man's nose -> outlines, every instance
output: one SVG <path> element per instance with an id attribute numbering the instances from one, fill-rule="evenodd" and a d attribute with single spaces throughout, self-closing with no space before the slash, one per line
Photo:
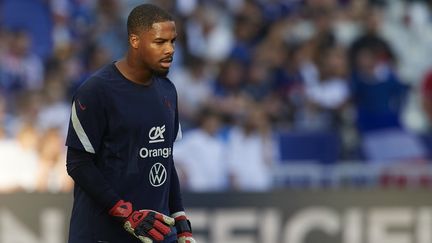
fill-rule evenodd
<path id="1" fill-rule="evenodd" d="M 172 43 L 168 43 L 166 48 L 165 50 L 165 54 L 169 54 L 172 55 L 175 51 L 175 45 Z"/>

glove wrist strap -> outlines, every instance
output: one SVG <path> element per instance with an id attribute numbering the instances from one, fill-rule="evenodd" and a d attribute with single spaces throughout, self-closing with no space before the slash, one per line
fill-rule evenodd
<path id="1" fill-rule="evenodd" d="M 191 234 L 187 236 L 191 236 L 192 232 L 190 221 L 186 219 L 182 219 L 180 220 L 176 220 L 176 229 L 178 233 L 179 234 L 188 233 Z"/>

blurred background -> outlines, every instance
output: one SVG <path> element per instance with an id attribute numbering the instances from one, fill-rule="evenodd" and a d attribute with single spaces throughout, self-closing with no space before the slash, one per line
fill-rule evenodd
<path id="1" fill-rule="evenodd" d="M 153 2 L 175 15 L 178 35 L 174 64 L 169 74 L 178 91 L 183 139 L 174 146 L 174 157 L 187 204 L 197 224 L 199 242 L 243 242 L 336 243 L 432 243 L 432 216 L 430 191 L 432 183 L 432 1 L 422 0 L 161 0 Z M 0 0 L 0 220 L 0 243 L 63 242 L 66 235 L 73 183 L 65 171 L 65 141 L 71 106 L 71 98 L 77 87 L 97 69 L 122 57 L 127 48 L 126 19 L 132 7 L 147 1 L 137 0 Z M 43 220 L 63 223 L 57 230 L 37 225 Z M 396 226 L 409 229 L 393 235 L 385 230 Z M 31 223 L 20 225 L 30 217 L 21 208 L 33 211 Z M 20 236 L 8 233 L 12 223 Z M 399 224 L 382 226 L 382 222 L 395 222 Z M 220 220 L 213 224 L 213 215 Z M 265 224 L 260 221 L 261 216 L 266 219 Z"/>

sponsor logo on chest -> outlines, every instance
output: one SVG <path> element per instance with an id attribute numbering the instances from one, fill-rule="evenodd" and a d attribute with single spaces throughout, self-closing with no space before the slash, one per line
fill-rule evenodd
<path id="1" fill-rule="evenodd" d="M 159 186 L 163 185 L 167 178 L 167 172 L 163 164 L 159 163 L 155 163 L 151 168 L 150 170 L 149 177 L 150 184 L 155 187 L 159 187 Z"/>
<path id="2" fill-rule="evenodd" d="M 172 153 L 172 148 L 170 147 L 166 147 L 150 149 L 146 147 L 142 147 L 139 151 L 139 156 L 142 158 L 155 158 L 159 157 L 168 158 Z M 151 144 L 160 143 L 165 141 L 164 135 L 165 129 L 165 125 L 161 126 L 155 126 L 150 129 L 148 134 L 149 138 L 149 143 Z"/>

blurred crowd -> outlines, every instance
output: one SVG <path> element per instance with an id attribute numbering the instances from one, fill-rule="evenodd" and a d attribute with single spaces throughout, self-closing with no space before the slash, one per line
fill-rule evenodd
<path id="1" fill-rule="evenodd" d="M 288 163 L 281 155 L 284 150 L 281 137 L 294 133 L 314 139 L 314 134 L 329 133 L 341 141 L 333 164 L 351 161 L 358 163 L 373 163 L 385 166 L 392 164 L 426 164 L 430 157 L 430 132 L 432 117 L 432 44 L 432 5 L 431 1 L 399 0 L 159 0 L 154 3 L 170 11 L 176 18 L 178 36 L 174 64 L 169 76 L 177 87 L 180 105 L 179 109 L 184 138 L 175 145 L 174 156 L 184 189 L 196 191 L 245 190 L 268 190 L 272 188 L 274 170 L 281 164 Z M 65 171 L 64 141 L 69 121 L 71 97 L 78 86 L 98 68 L 121 57 L 127 48 L 126 21 L 127 13 L 137 4 L 150 1 L 126 0 L 0 0 L 0 192 L 23 191 L 70 191 L 73 184 Z M 300 148 L 312 153 L 313 148 Z"/>

